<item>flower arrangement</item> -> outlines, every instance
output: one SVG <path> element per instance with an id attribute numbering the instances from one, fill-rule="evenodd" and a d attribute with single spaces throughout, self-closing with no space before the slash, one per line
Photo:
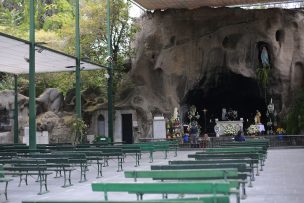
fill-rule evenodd
<path id="1" fill-rule="evenodd" d="M 286 131 L 282 128 L 277 128 L 276 131 L 277 134 L 284 134 L 285 132 Z"/>
<path id="2" fill-rule="evenodd" d="M 224 127 L 224 134 L 227 135 L 236 135 L 237 133 L 237 129 L 232 125 L 230 124 Z"/>
<path id="3" fill-rule="evenodd" d="M 255 125 L 250 125 L 248 129 L 247 128 L 247 133 L 250 135 L 258 134 L 260 132 L 257 126 Z"/>

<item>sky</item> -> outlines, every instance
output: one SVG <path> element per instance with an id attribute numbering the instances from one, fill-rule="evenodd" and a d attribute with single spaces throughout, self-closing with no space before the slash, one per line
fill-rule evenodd
<path id="1" fill-rule="evenodd" d="M 132 5 L 132 6 L 130 10 L 130 16 L 133 17 L 138 17 L 145 11 L 142 10 L 137 6 L 133 4 Z"/>

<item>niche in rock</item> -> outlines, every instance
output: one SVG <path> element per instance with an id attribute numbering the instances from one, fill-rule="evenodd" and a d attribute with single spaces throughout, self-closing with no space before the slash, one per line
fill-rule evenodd
<path id="1" fill-rule="evenodd" d="M 284 31 L 282 30 L 277 30 L 275 36 L 277 42 L 282 43 L 284 40 Z"/>
<path id="2" fill-rule="evenodd" d="M 258 42 L 257 45 L 258 51 L 258 55 L 259 67 L 261 68 L 267 66 L 271 67 L 271 57 L 269 49 L 270 51 L 270 49 L 268 44 L 264 42 Z"/>
<path id="3" fill-rule="evenodd" d="M 254 118 L 256 110 L 259 110 L 262 114 L 262 123 L 266 124 L 266 106 L 263 95 L 260 90 L 257 81 L 251 78 L 247 78 L 241 75 L 228 71 L 215 74 L 208 80 L 210 82 L 201 81 L 198 85 L 188 92 L 182 102 L 181 106 L 188 106 L 195 105 L 200 115 L 198 122 L 202 128 L 205 123 L 205 118 L 203 109 L 207 109 L 206 116 L 206 128 L 208 133 L 214 133 L 215 118 L 221 120 L 222 108 L 237 110 L 238 114 L 237 120 L 244 118 L 244 128 L 247 128 L 249 125 L 254 123 Z M 185 112 L 183 112 L 184 117 L 183 119 L 188 122 Z"/>

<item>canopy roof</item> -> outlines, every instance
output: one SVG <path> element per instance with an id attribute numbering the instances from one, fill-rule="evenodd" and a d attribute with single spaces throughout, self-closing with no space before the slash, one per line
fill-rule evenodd
<path id="1" fill-rule="evenodd" d="M 165 9 L 173 8 L 180 9 L 192 9 L 205 6 L 216 7 L 228 6 L 243 5 L 262 3 L 267 3 L 276 2 L 280 3 L 282 2 L 286 2 L 286 0 L 132 0 L 134 1 L 146 9 L 150 10 Z"/>
<path id="2" fill-rule="evenodd" d="M 8 35 L 0 32 L 0 72 L 5 72 L 15 74 L 29 74 L 29 50 L 30 42 L 25 40 Z M 76 57 L 45 47 L 36 42 L 35 73 L 55 72 L 75 71 Z M 106 67 L 83 60 L 81 62 L 81 69 L 86 70 L 92 70 L 101 69 Z"/>

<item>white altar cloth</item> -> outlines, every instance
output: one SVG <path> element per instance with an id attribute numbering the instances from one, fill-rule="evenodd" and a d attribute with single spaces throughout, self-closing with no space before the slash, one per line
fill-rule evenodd
<path id="1" fill-rule="evenodd" d="M 235 131 L 241 131 L 239 130 L 243 131 L 243 120 L 235 121 L 217 121 L 216 119 L 216 124 L 214 128 L 217 138 L 218 137 L 222 135 L 224 135 L 224 130 L 226 126 L 231 125 L 237 130 Z"/>
<path id="2" fill-rule="evenodd" d="M 256 126 L 259 130 L 259 132 L 265 131 L 265 128 L 263 124 L 257 124 Z"/>

